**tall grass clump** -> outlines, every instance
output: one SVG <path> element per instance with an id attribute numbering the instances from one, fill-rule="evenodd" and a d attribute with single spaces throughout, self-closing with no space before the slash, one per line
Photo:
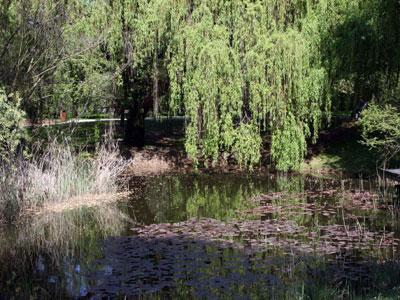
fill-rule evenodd
<path id="1" fill-rule="evenodd" d="M 68 143 L 51 142 L 44 150 L 38 150 L 29 158 L 18 156 L 0 163 L 0 220 L 11 220 L 21 213 L 27 210 L 36 209 L 48 204 L 67 203 L 82 196 L 86 198 L 98 195 L 116 194 L 122 182 L 121 175 L 131 161 L 120 156 L 117 144 L 113 143 L 106 143 L 100 146 L 93 157 L 85 158 L 77 153 Z"/>

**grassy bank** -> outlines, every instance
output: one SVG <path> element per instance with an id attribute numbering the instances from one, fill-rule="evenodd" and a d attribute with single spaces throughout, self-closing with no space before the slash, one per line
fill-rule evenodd
<path id="1" fill-rule="evenodd" d="M 352 124 L 348 124 L 330 131 L 322 133 L 317 144 L 312 147 L 308 156 L 301 169 L 302 173 L 322 174 L 343 173 L 350 175 L 360 175 L 367 176 L 376 174 L 377 161 L 379 160 L 379 155 L 361 143 L 362 140 L 360 131 L 358 127 Z"/>

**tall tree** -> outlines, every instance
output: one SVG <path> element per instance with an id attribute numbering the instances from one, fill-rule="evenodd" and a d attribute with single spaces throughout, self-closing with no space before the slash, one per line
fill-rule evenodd
<path id="1" fill-rule="evenodd" d="M 182 102 L 189 120 L 186 135 L 186 150 L 193 159 L 203 156 L 215 162 L 221 152 L 233 153 L 240 164 L 251 166 L 259 161 L 261 147 L 261 131 L 266 130 L 272 133 L 272 156 L 277 163 L 278 169 L 298 168 L 306 151 L 306 138 L 317 134 L 324 114 L 329 115 L 329 98 L 326 72 L 321 63 L 319 48 L 320 40 L 314 37 L 319 30 L 317 25 L 313 20 L 312 10 L 302 9 L 306 1 L 263 1 L 238 1 L 230 3 L 210 1 L 194 2 L 191 13 L 173 40 L 171 46 L 171 62 L 169 66 L 173 107 L 179 107 Z"/>

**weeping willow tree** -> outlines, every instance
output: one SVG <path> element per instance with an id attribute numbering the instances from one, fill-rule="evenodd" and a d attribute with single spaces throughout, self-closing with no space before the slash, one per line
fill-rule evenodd
<path id="1" fill-rule="evenodd" d="M 271 137 L 271 156 L 279 170 L 297 169 L 306 153 L 307 143 L 316 141 L 320 127 L 329 122 L 332 110 L 352 110 L 360 103 L 376 98 L 382 102 L 399 103 L 400 79 L 400 3 L 396 0 L 318 0 L 285 0 L 197 1 L 181 2 L 181 6 L 187 10 L 177 31 L 170 37 L 168 67 L 171 92 L 171 109 L 184 111 L 189 120 L 186 133 L 186 151 L 195 160 L 201 156 L 214 163 L 222 154 L 231 153 L 241 165 L 252 166 L 259 161 L 262 144 L 261 133 L 268 133 Z"/>
<path id="2" fill-rule="evenodd" d="M 169 48 L 170 61 L 168 67 L 171 83 L 171 107 L 176 111 L 182 107 L 189 120 L 186 131 L 186 141 L 185 146 L 188 154 L 195 160 L 201 156 L 215 163 L 222 153 L 233 154 L 239 164 L 250 167 L 259 162 L 262 143 L 261 133 L 266 131 L 272 133 L 271 154 L 279 170 L 297 169 L 305 155 L 308 138 L 316 138 L 323 119 L 329 116 L 330 102 L 327 73 L 321 62 L 319 25 L 316 19 L 316 8 L 311 1 L 243 1 L 230 2 L 220 1 L 194 1 L 187 7 L 190 11 L 171 41 Z"/>

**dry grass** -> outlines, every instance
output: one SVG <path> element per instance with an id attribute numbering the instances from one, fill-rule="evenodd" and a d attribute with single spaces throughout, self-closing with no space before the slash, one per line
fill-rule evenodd
<path id="1" fill-rule="evenodd" d="M 60 202 L 50 202 L 46 203 L 38 209 L 27 210 L 26 212 L 29 214 L 41 215 L 49 213 L 61 213 L 68 210 L 73 210 L 84 207 L 88 208 L 91 207 L 101 206 L 115 202 L 127 198 L 128 194 L 127 192 L 123 192 L 117 193 L 94 194 L 89 194 L 70 198 L 68 201 Z"/>
<path id="2" fill-rule="evenodd" d="M 129 173 L 135 176 L 144 176 L 159 175 L 168 172 L 173 168 L 172 163 L 168 161 L 162 157 L 157 155 L 147 155 L 140 152 L 136 152 L 133 159 L 131 164 L 128 170 Z"/>
<path id="3" fill-rule="evenodd" d="M 131 162 L 122 158 L 119 154 L 119 150 L 116 144 L 109 143 L 102 146 L 93 158 L 87 159 L 79 157 L 67 144 L 61 145 L 53 142 L 45 151 L 36 153 L 32 158 L 26 159 L 19 157 L 2 164 L 0 168 L 0 219 L 12 220 L 18 215 L 26 211 L 39 210 L 45 207 L 52 207 L 56 210 L 65 207 L 75 207 L 79 204 L 98 202 L 103 198 L 114 199 L 111 195 L 115 195 L 119 189 L 121 181 L 120 176 Z"/>

